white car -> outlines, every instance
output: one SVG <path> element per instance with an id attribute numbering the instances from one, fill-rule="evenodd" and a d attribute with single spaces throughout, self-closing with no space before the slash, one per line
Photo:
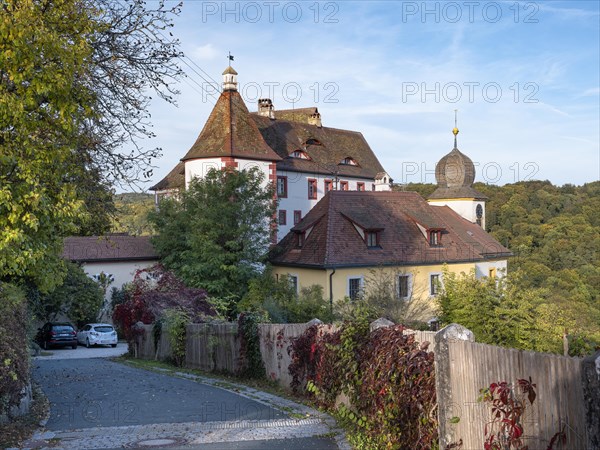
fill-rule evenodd
<path id="1" fill-rule="evenodd" d="M 84 345 L 88 348 L 94 345 L 110 345 L 116 348 L 118 340 L 117 333 L 112 324 L 94 323 L 91 324 L 88 324 L 81 328 L 77 333 L 77 342 Z"/>

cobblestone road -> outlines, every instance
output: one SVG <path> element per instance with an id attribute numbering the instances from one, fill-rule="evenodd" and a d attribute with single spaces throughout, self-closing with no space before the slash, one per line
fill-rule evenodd
<path id="1" fill-rule="evenodd" d="M 241 450 L 266 449 L 329 449 L 348 448 L 333 420 L 327 416 L 300 404 L 243 386 L 177 372 L 159 373 L 138 369 L 102 358 L 82 359 L 41 357 L 34 360 L 34 378 L 39 383 L 51 402 L 51 414 L 44 428 L 27 443 L 27 448 L 97 449 L 130 448 L 211 449 L 237 449 Z M 92 351 L 104 349 L 86 349 L 86 354 L 95 355 Z"/>

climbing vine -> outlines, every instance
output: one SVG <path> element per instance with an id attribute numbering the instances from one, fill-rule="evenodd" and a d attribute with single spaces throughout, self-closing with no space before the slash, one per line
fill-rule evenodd
<path id="1" fill-rule="evenodd" d="M 265 369 L 260 350 L 260 339 L 258 329 L 258 324 L 267 322 L 268 320 L 264 313 L 256 312 L 244 312 L 239 315 L 238 320 L 238 332 L 241 344 L 240 348 L 239 367 L 239 375 L 249 378 L 265 378 Z"/>

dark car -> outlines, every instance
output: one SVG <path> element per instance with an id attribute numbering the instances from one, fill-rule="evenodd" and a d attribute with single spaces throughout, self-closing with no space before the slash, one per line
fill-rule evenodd
<path id="1" fill-rule="evenodd" d="M 63 323 L 49 322 L 39 329 L 36 338 L 36 342 L 44 349 L 48 349 L 53 346 L 69 346 L 73 349 L 77 349 L 77 339 L 74 327 L 69 323 Z"/>

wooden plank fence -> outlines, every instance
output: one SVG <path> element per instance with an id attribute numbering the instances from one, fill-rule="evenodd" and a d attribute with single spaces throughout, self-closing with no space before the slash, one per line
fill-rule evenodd
<path id="1" fill-rule="evenodd" d="M 491 421 L 491 407 L 477 401 L 480 389 L 489 387 L 491 383 L 504 381 L 515 384 L 518 379 L 531 379 L 536 386 L 537 396 L 532 406 L 528 404 L 523 417 L 524 439 L 530 450 L 545 450 L 555 433 L 564 430 L 567 437 L 566 447 L 557 447 L 572 450 L 587 450 L 584 401 L 581 379 L 581 359 L 505 348 L 462 340 L 448 339 L 446 347 L 436 347 L 436 380 L 448 385 L 438 387 L 438 401 L 440 425 L 440 449 L 453 442 L 463 441 L 463 450 L 475 450 L 483 448 L 485 437 L 484 427 Z M 447 358 L 447 373 L 439 373 L 445 365 L 440 361 Z"/>
<path id="2" fill-rule="evenodd" d="M 526 440 L 530 450 L 546 449 L 553 435 L 564 429 L 567 439 L 567 450 L 590 450 L 588 442 L 597 442 L 599 432 L 589 428 L 595 419 L 591 411 L 600 396 L 596 388 L 600 383 L 600 369 L 594 377 L 592 369 L 587 370 L 591 375 L 583 376 L 582 359 L 503 348 L 474 342 L 470 331 L 454 324 L 438 332 L 407 330 L 419 342 L 430 341 L 429 351 L 434 351 L 436 368 L 436 385 L 440 426 L 440 448 L 463 439 L 463 450 L 481 450 L 485 439 L 484 428 L 491 418 L 490 408 L 477 401 L 479 390 L 499 381 L 515 382 L 521 378 L 531 378 L 536 387 L 537 397 L 533 406 L 527 408 L 523 423 Z M 215 324 L 189 324 L 187 328 L 185 367 L 235 374 L 239 369 L 240 342 L 237 323 L 219 323 Z M 261 353 L 267 376 L 289 390 L 291 379 L 288 370 L 291 360 L 288 350 L 291 341 L 305 332 L 311 323 L 303 324 L 260 324 L 258 328 Z M 135 340 L 138 358 L 165 360 L 172 355 L 167 333 L 164 329 L 156 349 L 151 325 L 145 325 L 143 334 Z M 594 391 L 594 401 L 585 403 L 583 392 Z M 321 332 L 331 332 L 336 329 L 332 326 L 322 326 Z M 600 364 L 600 356 L 597 362 L 588 363 L 593 368 Z"/>

